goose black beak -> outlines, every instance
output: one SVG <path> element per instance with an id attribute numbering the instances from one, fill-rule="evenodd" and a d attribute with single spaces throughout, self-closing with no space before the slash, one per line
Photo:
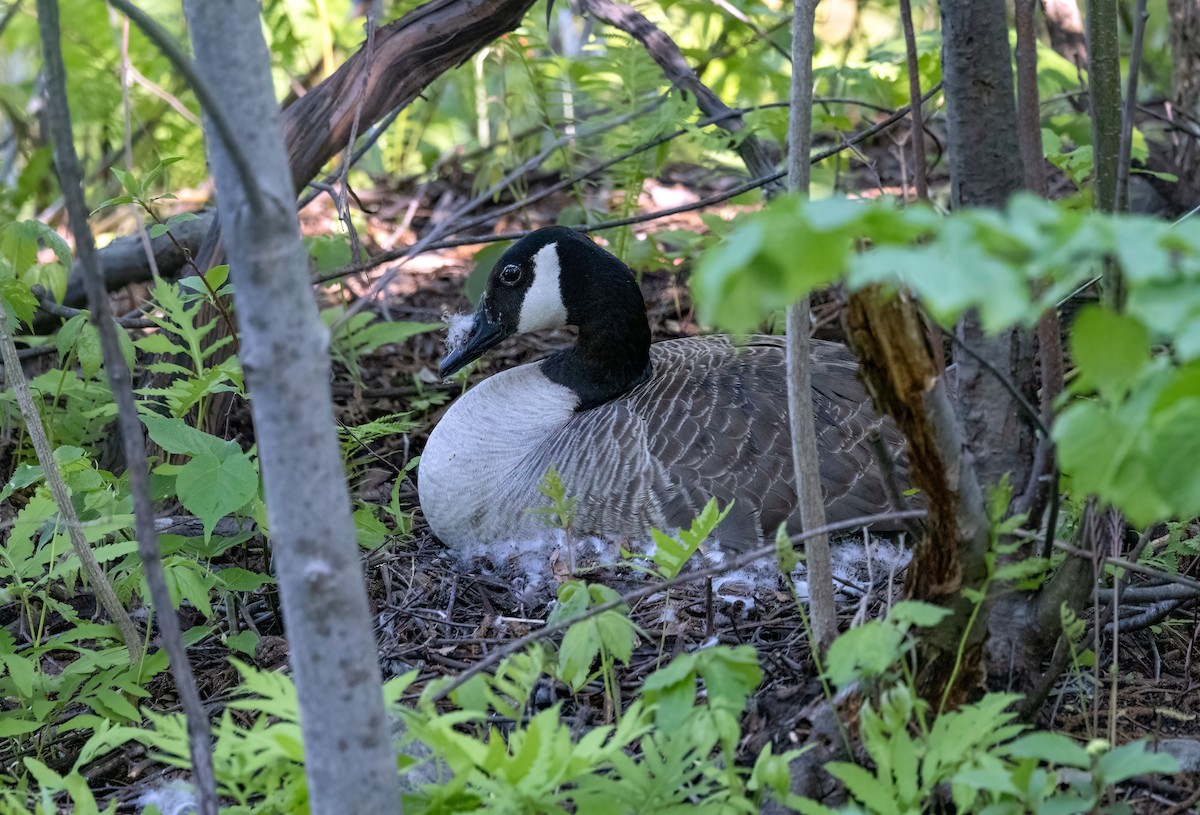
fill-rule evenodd
<path id="1" fill-rule="evenodd" d="M 465 341 L 446 356 L 439 365 L 438 373 L 441 378 L 449 377 L 477 359 L 508 336 L 509 332 L 498 322 L 494 320 L 481 308 L 475 312 L 472 324 Z"/>

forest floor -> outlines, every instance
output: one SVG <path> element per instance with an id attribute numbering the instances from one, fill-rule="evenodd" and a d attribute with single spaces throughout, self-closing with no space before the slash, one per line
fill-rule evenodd
<path id="1" fill-rule="evenodd" d="M 363 555 L 386 676 L 418 670 L 414 693 L 436 678 L 459 674 L 499 647 L 544 625 L 552 590 L 530 590 L 501 563 L 464 565 L 433 538 L 419 511 L 415 485 L 404 469 L 462 386 L 438 381 L 435 368 L 444 351 L 444 332 L 430 332 L 359 359 L 356 373 L 337 365 L 333 386 L 339 421 L 351 427 L 391 413 L 409 413 L 416 424 L 411 432 L 371 441 L 356 459 L 351 482 L 355 499 L 386 504 L 399 477 L 402 505 L 415 511 L 412 535 L 385 544 Z M 804 743 L 810 729 L 804 710 L 821 695 L 799 613 L 782 577 L 741 590 L 698 583 L 632 604 L 631 616 L 644 633 L 629 666 L 617 668 L 620 691 L 631 695 L 663 660 L 713 641 L 754 645 L 761 657 L 765 678 L 744 718 L 744 749 L 751 755 L 769 741 L 782 746 Z M 1200 622 L 1196 604 L 1133 633 L 1120 633 L 1120 673 L 1111 674 L 1113 645 L 1110 631 L 1097 640 L 1101 668 L 1064 677 L 1034 722 L 1085 742 L 1115 733 L 1119 741 L 1200 737 Z M 388 320 L 430 322 L 470 308 L 463 289 L 479 247 L 462 247 L 424 254 L 405 265 L 373 309 Z M 362 238 L 370 253 L 412 243 L 418 230 L 471 195 L 468 180 L 456 188 L 359 192 L 371 215 Z M 642 281 L 655 340 L 697 333 L 684 268 L 647 270 Z M 875 618 L 903 594 L 903 569 L 879 568 L 846 575 L 839 595 L 842 630 L 856 619 Z M 1138 812 L 1172 814 L 1191 810 L 1200 799 L 1200 777 L 1183 775 L 1167 780 L 1137 780 L 1121 787 L 1120 796 Z M 644 209 L 652 210 L 701 197 L 729 180 L 680 168 L 644 185 Z M 489 353 L 471 375 L 472 381 L 539 357 L 572 342 L 566 331 L 511 339 Z M 611 722 L 615 711 L 600 682 L 571 695 L 560 685 L 539 696 L 540 703 L 564 702 L 564 715 L 585 726 Z M 264 668 L 285 668 L 287 655 L 274 597 L 266 590 L 247 608 L 262 636 L 255 661 Z M 210 639 L 193 650 L 198 683 L 204 699 L 222 698 L 238 681 L 224 648 Z M 147 762 L 135 746 L 92 776 L 100 788 L 123 789 L 125 802 Z M 306 234 L 332 234 L 342 230 L 324 197 L 302 213 Z M 551 224 L 564 201 L 549 199 L 522 220 L 496 224 L 497 232 Z M 651 223 L 648 231 L 703 229 L 699 216 L 691 212 Z M 328 304 L 364 293 L 378 272 L 327 290 Z M 876 189 L 897 192 L 898 168 L 883 154 L 876 166 Z M 635 571 L 609 569 L 604 581 L 620 591 L 644 585 Z M 246 406 L 234 405 L 225 419 L 231 434 L 251 437 Z M 817 305 L 818 335 L 838 338 L 835 308 Z M 838 543 L 859 562 L 864 547 L 889 545 L 855 536 Z M 164 673 L 150 690 L 161 704 L 170 707 L 173 691 Z M 412 205 L 416 216 L 404 231 L 395 227 Z M 742 207 L 727 205 L 714 211 L 725 218 Z M 562 580 L 565 571 L 550 563 L 550 572 Z"/>
<path id="2" fill-rule="evenodd" d="M 419 669 L 418 684 L 463 671 L 497 647 L 543 624 L 550 592 L 522 591 L 501 563 L 466 569 L 432 537 L 418 510 L 412 537 L 368 556 L 371 594 L 378 621 L 381 649 L 390 672 Z M 665 658 L 712 641 L 756 646 L 766 676 L 744 720 L 745 748 L 752 755 L 768 741 L 781 745 L 804 743 L 810 730 L 804 711 L 821 696 L 799 613 L 781 576 L 743 592 L 695 583 L 666 600 L 658 595 L 633 604 L 630 615 L 645 633 L 629 667 L 618 670 L 621 691 L 632 693 Z M 1200 627 L 1195 604 L 1187 614 L 1178 613 L 1119 638 L 1119 675 L 1113 679 L 1111 631 L 1096 642 L 1101 671 L 1086 670 L 1063 679 L 1043 708 L 1035 724 L 1087 741 L 1115 734 L 1120 741 L 1200 737 L 1200 659 L 1196 639 Z M 385 501 L 407 458 L 420 452 L 425 438 L 461 386 L 440 384 L 434 372 L 444 350 L 444 334 L 430 332 L 379 352 L 361 362 L 361 380 L 355 383 L 341 370 L 334 385 L 342 422 L 351 425 L 394 411 L 412 411 L 418 425 L 412 433 L 373 444 L 370 459 L 355 481 L 356 493 L 366 500 Z M 426 322 L 471 309 L 463 290 L 475 248 L 450 250 L 423 258 L 397 278 L 383 310 L 390 319 Z M 888 543 L 851 536 L 835 544 L 859 566 L 872 546 L 884 549 L 873 570 L 843 570 L 838 603 L 843 631 L 852 621 L 876 617 L 903 594 L 903 571 L 889 568 Z M 697 333 L 685 268 L 646 271 L 642 282 L 655 341 Z M 1121 796 L 1140 813 L 1188 812 L 1200 798 L 1200 779 L 1193 775 L 1166 781 L 1137 781 L 1122 787 Z M 513 338 L 489 353 L 471 375 L 472 382 L 504 369 L 540 358 L 572 341 L 565 331 L 546 335 Z M 542 702 L 560 701 L 581 726 L 612 722 L 613 709 L 598 681 L 571 696 L 561 686 Z M 643 190 L 645 209 L 656 209 L 711 192 L 686 184 L 649 180 Z M 690 213 L 655 222 L 639 234 L 704 228 L 697 215 Z M 816 311 L 817 336 L 840 339 L 835 305 L 819 302 Z M 643 585 L 635 572 L 610 570 L 602 578 L 619 591 Z M 526 222 L 499 225 L 501 229 L 528 228 L 554 222 L 551 208 Z M 882 187 L 884 176 L 899 176 L 894 162 L 877 176 L 877 190 L 896 194 L 898 187 Z M 400 492 L 407 505 L 417 506 L 415 488 L 407 477 Z M 719 213 L 727 218 L 738 206 Z"/>

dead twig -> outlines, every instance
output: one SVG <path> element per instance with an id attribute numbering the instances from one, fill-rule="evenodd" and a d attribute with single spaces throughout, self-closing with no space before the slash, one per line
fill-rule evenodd
<path id="1" fill-rule="evenodd" d="M 743 568 L 758 560 L 775 555 L 776 545 L 772 543 L 711 567 L 693 572 L 684 572 L 672 579 L 650 585 L 589 609 L 573 617 L 557 621 L 517 639 L 507 642 L 437 689 L 430 698 L 434 702 L 440 701 L 474 677 L 535 641 L 564 630 L 579 622 L 668 590 L 676 586 L 703 580 L 725 572 Z M 805 531 L 789 538 L 794 545 L 803 542 L 814 536 L 867 526 L 876 523 L 922 518 L 926 513 L 922 510 L 906 510 L 855 518 Z"/>

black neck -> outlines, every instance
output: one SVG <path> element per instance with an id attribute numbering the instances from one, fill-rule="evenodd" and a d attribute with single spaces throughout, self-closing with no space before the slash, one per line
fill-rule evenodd
<path id="1" fill-rule="evenodd" d="M 568 321 L 580 329 L 575 347 L 554 354 L 542 362 L 542 371 L 549 379 L 574 391 L 580 400 L 577 410 L 586 410 L 604 403 L 625 393 L 647 379 L 651 372 L 649 349 L 651 338 L 643 297 L 631 270 L 615 258 L 587 241 L 587 245 L 560 247 L 563 263 L 563 287 L 573 289 L 568 301 Z M 568 253 L 582 255 L 573 258 Z"/>

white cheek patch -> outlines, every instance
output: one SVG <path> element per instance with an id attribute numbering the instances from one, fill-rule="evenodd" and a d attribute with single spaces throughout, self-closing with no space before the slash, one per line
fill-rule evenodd
<path id="1" fill-rule="evenodd" d="M 533 266 L 533 281 L 526 293 L 522 304 L 517 332 L 524 333 L 566 325 L 567 311 L 563 301 L 560 284 L 561 270 L 556 243 L 549 243 L 535 254 Z"/>

